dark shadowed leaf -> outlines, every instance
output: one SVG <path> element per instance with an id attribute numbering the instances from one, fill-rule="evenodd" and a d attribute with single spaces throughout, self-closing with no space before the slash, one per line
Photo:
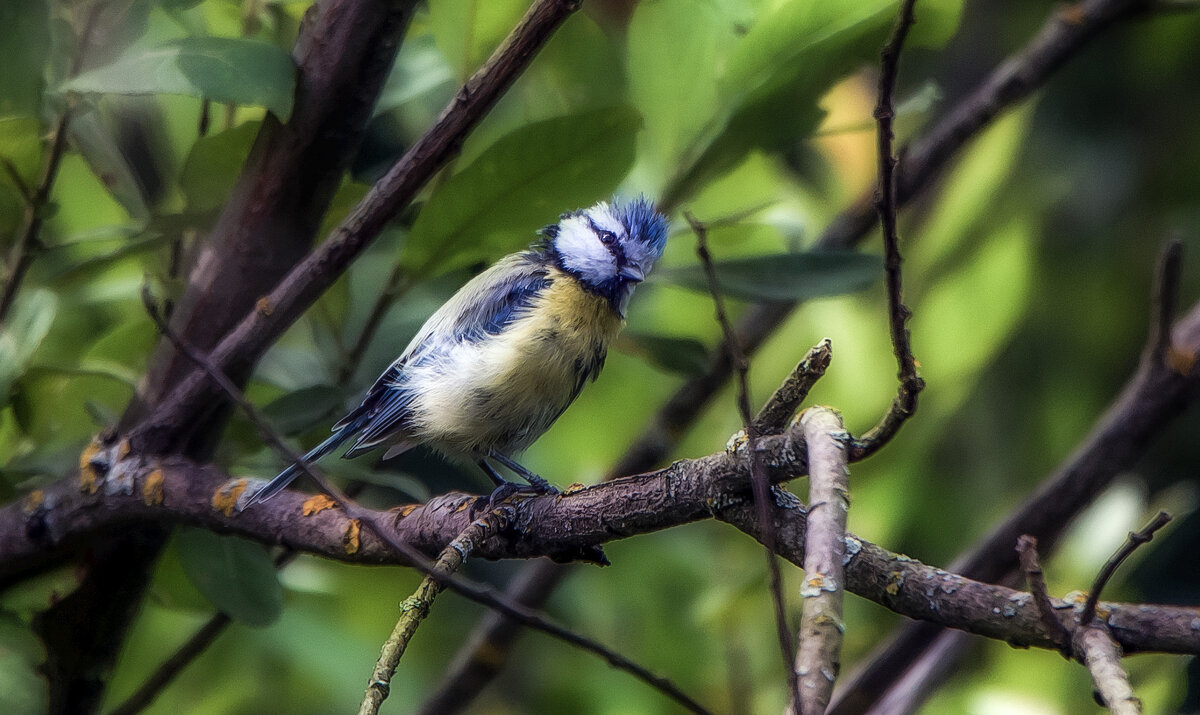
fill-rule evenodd
<path id="1" fill-rule="evenodd" d="M 271 558 L 263 546 L 237 537 L 219 536 L 203 529 L 184 528 L 177 534 L 177 547 L 184 571 L 199 591 L 220 611 L 240 622 L 254 626 L 266 626 L 277 620 L 282 610 L 283 592 Z"/>
<path id="2" fill-rule="evenodd" d="M 137 94 L 169 93 L 207 98 L 218 102 L 264 106 L 285 121 L 291 114 L 296 71 L 289 54 L 276 46 L 252 40 L 217 37 L 194 37 L 174 40 L 152 48 L 135 48 L 110 64 L 84 73 L 62 84 L 60 90 L 88 93 Z"/>
<path id="3" fill-rule="evenodd" d="M 58 306 L 58 298 L 49 290 L 35 290 L 20 296 L 15 304 L 13 311 L 0 329 L 0 404 L 7 403 L 9 392 L 13 384 L 25 371 L 36 350 L 49 331 Z"/>
<path id="4" fill-rule="evenodd" d="M 263 412 L 282 433 L 290 435 L 305 431 L 323 421 L 330 421 L 329 417 L 340 417 L 340 412 L 344 406 L 345 396 L 344 392 L 328 385 L 317 385 L 289 393 L 265 406 Z"/>
<path id="5" fill-rule="evenodd" d="M 865 288 L 882 275 L 882 260 L 876 256 L 845 252 L 807 252 L 759 256 L 715 263 L 715 270 L 722 293 L 731 297 L 757 301 L 794 301 L 848 293 Z M 696 265 L 660 270 L 652 279 L 707 293 L 709 289 L 703 266 Z"/>
<path id="6" fill-rule="evenodd" d="M 526 125 L 498 140 L 469 165 L 441 185 L 421 211 L 403 250 L 403 261 L 411 268 L 435 266 L 439 272 L 532 242 L 536 228 L 556 220 L 561 212 L 591 203 L 613 191 L 632 165 L 641 117 L 634 109 L 625 106 L 550 119 Z"/>
<path id="7" fill-rule="evenodd" d="M 260 127 L 259 122 L 248 122 L 215 134 L 199 138 L 193 145 L 186 159 L 180 178 L 180 185 L 187 199 L 188 208 L 192 211 L 203 211 L 215 209 L 223 206 L 240 172 Z"/>
<path id="8" fill-rule="evenodd" d="M 652 364 L 664 370 L 690 376 L 702 373 L 708 362 L 708 351 L 704 344 L 697 339 L 671 337 L 626 331 L 619 340 L 618 345 L 626 352 L 644 357 Z"/>

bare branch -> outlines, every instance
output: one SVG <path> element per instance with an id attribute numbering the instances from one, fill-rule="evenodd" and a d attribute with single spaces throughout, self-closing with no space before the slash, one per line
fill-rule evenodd
<path id="1" fill-rule="evenodd" d="M 10 161 L 6 159 L 4 165 L 14 183 L 23 195 L 24 205 L 21 222 L 4 268 L 3 286 L 0 290 L 0 325 L 3 325 L 16 297 L 20 285 L 33 257 L 29 250 L 40 247 L 40 233 L 49 200 L 68 141 L 68 129 L 73 109 L 66 105 L 55 121 L 36 187 L 31 192 Z M 102 5 L 96 4 L 87 9 L 78 41 L 78 46 L 71 61 L 68 77 L 79 73 L 85 59 Z"/>
<path id="2" fill-rule="evenodd" d="M 390 692 L 391 679 L 412 637 L 431 609 L 433 601 L 441 592 L 448 577 L 458 571 L 477 545 L 507 528 L 511 510 L 502 508 L 494 510 L 474 521 L 442 551 L 433 566 L 434 573 L 426 576 L 413 594 L 399 605 L 401 614 L 390 636 L 385 642 L 373 670 L 358 715 L 375 715 Z"/>
<path id="3" fill-rule="evenodd" d="M 1026 576 L 1030 592 L 1033 598 L 1043 625 L 1047 633 L 1065 656 L 1069 657 L 1071 653 L 1071 634 L 1058 618 L 1049 596 L 1037 550 L 1037 539 L 1028 535 L 1022 535 L 1018 540 L 1016 549 L 1019 555 L 1022 568 Z"/>
<path id="4" fill-rule="evenodd" d="M 1153 304 L 1147 349 L 1152 351 L 1156 358 L 1165 363 L 1171 360 L 1170 345 L 1172 328 L 1178 307 L 1180 278 L 1182 266 L 1182 242 L 1176 239 L 1168 242 L 1163 248 L 1160 255 L 1153 293 Z"/>
<path id="5" fill-rule="evenodd" d="M 1126 542 L 1104 565 L 1098 574 L 1085 604 L 1080 620 L 1081 624 L 1086 626 L 1091 623 L 1096 614 L 1096 609 L 1101 593 L 1116 570 L 1138 547 L 1152 540 L 1154 533 L 1171 521 L 1171 515 L 1161 510 L 1153 520 L 1138 532 L 1130 532 Z"/>
<path id="6" fill-rule="evenodd" d="M 810 408 L 800 419 L 808 452 L 810 491 L 804 558 L 803 614 L 798 639 L 800 643 L 795 663 L 795 677 L 800 695 L 796 711 L 805 715 L 822 715 L 828 705 L 839 670 L 843 630 L 842 610 L 847 513 L 849 505 L 849 491 L 846 445 L 850 438 L 845 431 L 840 415 L 828 408 Z"/>
<path id="7" fill-rule="evenodd" d="M 879 180 L 875 203 L 882 227 L 890 336 L 898 366 L 899 390 L 888 411 L 874 427 L 852 444 L 858 458 L 868 456 L 883 447 L 916 411 L 919 393 L 924 389 L 924 381 L 918 376 L 907 325 L 912 313 L 903 302 L 901 263 L 897 222 L 898 205 L 896 171 L 898 161 L 893 152 L 894 134 L 892 125 L 895 114 L 894 99 L 900 56 L 907 33 L 914 22 L 914 0 L 905 0 L 901 5 L 892 34 L 881 53 L 881 72 L 874 116 L 878 124 L 877 141 Z"/>
<path id="8" fill-rule="evenodd" d="M 135 715 L 150 706 L 161 691 L 188 665 L 207 649 L 233 620 L 224 613 L 216 613 L 199 629 L 173 654 L 157 668 L 154 672 L 132 695 L 111 711 L 109 715 Z"/>
<path id="9" fill-rule="evenodd" d="M 808 352 L 760 410 L 753 422 L 755 431 L 759 434 L 777 434 L 784 429 L 817 381 L 823 376 L 831 361 L 832 351 L 830 339 L 825 338 Z"/>
<path id="10" fill-rule="evenodd" d="M 1141 715 L 1143 705 L 1134 694 L 1125 671 L 1121 664 L 1121 649 L 1101 624 L 1083 624 L 1075 630 L 1074 647 L 1091 674 L 1098 696 L 1113 715 Z"/>
<path id="11" fill-rule="evenodd" d="M 729 360 L 734 367 L 737 387 L 737 408 L 743 424 L 751 463 L 751 485 L 759 520 L 764 530 L 764 543 L 777 635 L 788 683 L 794 702 L 800 702 L 799 684 L 792 671 L 796 656 L 795 647 L 787 620 L 785 599 L 782 586 L 782 578 L 776 557 L 771 512 L 772 497 L 769 482 L 758 454 L 758 432 L 751 414 L 748 380 L 748 362 L 726 313 L 715 269 L 707 245 L 707 227 L 686 210 L 683 214 L 696 236 L 698 257 L 705 272 L 717 319 L 724 337 L 724 344 L 729 352 Z"/>

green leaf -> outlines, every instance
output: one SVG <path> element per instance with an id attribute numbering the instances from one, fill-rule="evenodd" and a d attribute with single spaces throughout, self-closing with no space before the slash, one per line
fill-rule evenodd
<path id="1" fill-rule="evenodd" d="M 708 351 L 705 345 L 698 340 L 690 338 L 678 338 L 625 331 L 619 340 L 619 344 L 625 351 L 645 358 L 652 364 L 667 371 L 690 376 L 703 373 L 708 364 Z"/>
<path id="2" fill-rule="evenodd" d="M 131 218 L 140 223 L 148 221 L 150 213 L 139 182 L 127 161 L 125 153 L 118 144 L 113 134 L 101 120 L 98 112 L 94 108 L 74 113 L 69 124 L 69 133 L 71 141 L 91 170 L 114 198 L 128 213 Z"/>
<path id="3" fill-rule="evenodd" d="M 4 71 L 0 73 L 0 114 L 19 114 L 36 117 L 40 112 L 43 87 L 43 74 L 50 50 L 49 4 L 43 0 L 4 0 L 0 5 L 0 27 L 5 28 L 0 34 L 0 55 L 5 58 Z"/>
<path id="4" fill-rule="evenodd" d="M 49 331 L 57 309 L 58 301 L 54 294 L 47 290 L 41 289 L 20 296 L 4 324 L 0 328 L 0 404 L 6 404 L 12 386 L 24 373 L 38 347 Z"/>
<path id="5" fill-rule="evenodd" d="M 848 252 L 814 252 L 768 255 L 718 262 L 714 266 L 721 292 L 731 297 L 755 301 L 798 301 L 853 292 L 865 288 L 882 275 L 882 260 L 877 256 Z M 660 270 L 651 280 L 663 281 L 705 293 L 709 291 L 707 279 L 702 265 Z"/>
<path id="6" fill-rule="evenodd" d="M 46 679 L 39 672 L 39 666 L 45 662 L 46 654 L 43 645 L 27 626 L 10 614 L 0 613 L 0 711 L 16 714 L 47 712 L 49 704 L 49 699 Z"/>
<path id="7" fill-rule="evenodd" d="M 331 417 L 343 408 L 345 397 L 344 392 L 328 385 L 316 385 L 289 393 L 265 406 L 263 412 L 281 432 L 290 436 L 304 431 Z"/>
<path id="8" fill-rule="evenodd" d="M 266 626 L 277 620 L 283 609 L 283 591 L 271 558 L 263 546 L 237 537 L 219 536 L 203 529 L 186 528 L 180 530 L 176 538 L 176 544 L 184 571 L 199 591 L 220 611 L 240 622 L 253 626 Z"/>
<path id="9" fill-rule="evenodd" d="M 190 150 L 180 175 L 180 186 L 186 197 L 189 210 L 199 212 L 218 209 L 223 206 L 243 166 L 260 127 L 259 122 L 247 122 L 227 130 L 197 139 Z"/>
<path id="10" fill-rule="evenodd" d="M 32 117 L 2 117 L 0 121 L 0 158 L 10 163 L 21 178 L 25 186 L 31 188 L 35 182 L 41 162 L 42 146 L 41 140 L 43 129 L 40 121 Z M 13 180 L 6 170 L 0 174 L 0 182 L 12 184 Z"/>
<path id="11" fill-rule="evenodd" d="M 420 212 L 402 252 L 402 261 L 410 268 L 423 273 L 432 269 L 440 272 L 516 248 L 534 238 L 534 230 L 557 219 L 560 212 L 591 203 L 613 191 L 634 162 L 636 134 L 642 123 L 639 115 L 628 105 L 539 121 L 518 129 L 497 141 L 468 166 L 440 185 Z"/>
<path id="12" fill-rule="evenodd" d="M 712 117 L 706 130 L 679 161 L 679 172 L 663 195 L 668 206 L 694 194 L 703 183 L 735 165 L 753 148 L 775 149 L 799 140 L 816 129 L 823 115 L 817 101 L 834 83 L 876 53 L 894 12 L 891 0 L 867 0 L 848 8 L 840 4 L 792 0 L 763 15 L 732 50 L 718 88 L 718 105 L 725 109 Z"/>
<path id="13" fill-rule="evenodd" d="M 174 40 L 155 47 L 134 49 L 110 64 L 84 73 L 62 84 L 60 90 L 86 93 L 145 94 L 163 93 L 188 95 L 225 103 L 264 106 L 285 121 L 290 117 L 295 83 L 295 69 L 290 55 L 276 46 L 252 40 L 217 37 L 193 37 Z"/>

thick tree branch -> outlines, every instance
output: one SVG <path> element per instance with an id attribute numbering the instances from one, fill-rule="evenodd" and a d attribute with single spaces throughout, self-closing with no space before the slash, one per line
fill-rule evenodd
<path id="1" fill-rule="evenodd" d="M 237 513 L 234 504 L 247 482 L 177 457 L 156 460 L 137 455 L 116 459 L 103 481 L 61 482 L 0 510 L 0 585 L 11 583 L 56 551 L 146 521 L 200 526 L 347 562 L 366 564 L 408 564 L 407 560 L 379 536 L 362 529 L 339 507 L 313 509 L 302 494 L 283 492 L 272 501 L 279 508 Z M 485 558 L 522 558 L 578 552 L 581 547 L 646 533 L 717 515 L 759 539 L 760 535 L 749 499 L 750 475 L 745 449 L 679 462 L 667 468 L 590 487 L 568 495 L 546 495 L 515 503 L 515 528 L 480 544 L 476 555 Z M 904 615 L 1023 645 L 1053 649 L 1055 643 L 1045 632 L 1035 603 L 1028 594 L 941 571 L 847 534 L 846 589 Z M 1200 632 L 1194 629 L 1195 609 L 1186 607 L 1103 604 L 1106 623 L 1125 652 L 1200 653 Z M 390 530 L 389 536 L 429 556 L 436 555 L 470 523 L 466 506 L 475 496 L 449 493 L 421 504 L 373 513 L 376 521 Z M 794 478 L 804 471 L 805 458 L 798 426 L 784 434 L 760 439 L 760 455 L 773 480 Z M 775 491 L 779 554 L 799 565 L 803 564 L 805 508 L 785 492 Z M 1066 617 L 1082 604 L 1054 602 Z"/>

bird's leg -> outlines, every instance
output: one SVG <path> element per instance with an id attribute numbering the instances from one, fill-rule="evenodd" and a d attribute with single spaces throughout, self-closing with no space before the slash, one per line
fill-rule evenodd
<path id="1" fill-rule="evenodd" d="M 506 480 L 485 460 L 482 459 L 477 462 L 478 465 L 490 479 L 494 482 L 497 487 L 503 487 L 512 484 Z"/>
<path id="2" fill-rule="evenodd" d="M 497 451 L 493 450 L 488 456 L 495 459 L 529 482 L 536 492 L 540 494 L 560 494 L 560 491 L 543 478 L 529 470 L 508 456 Z"/>

